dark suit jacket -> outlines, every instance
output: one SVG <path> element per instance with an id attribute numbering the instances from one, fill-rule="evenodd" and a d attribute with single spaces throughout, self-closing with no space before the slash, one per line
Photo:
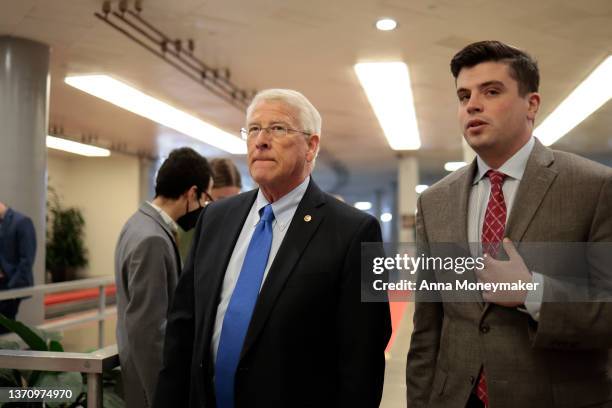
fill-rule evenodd
<path id="1" fill-rule="evenodd" d="M 612 405 L 612 385 L 606 372 L 609 361 L 608 351 L 612 346 L 612 303 L 543 302 L 537 323 L 528 314 L 515 309 L 475 301 L 459 303 L 447 302 L 439 303 L 417 302 L 415 306 L 414 327 L 407 363 L 406 377 L 409 408 L 427 407 L 464 408 L 483 365 L 486 373 L 490 406 L 494 408 L 535 407 L 607 407 Z M 547 149 L 537 139 L 515 197 L 505 232 L 519 247 L 526 242 L 612 242 L 612 169 L 571 154 Z M 467 213 L 469 194 L 477 167 L 475 162 L 457 171 L 423 192 L 418 201 L 417 240 L 421 248 L 431 248 L 433 243 L 450 242 L 467 244 Z M 546 276 L 560 272 L 565 264 L 572 264 L 569 254 L 560 253 L 547 261 L 553 268 L 533 269 L 528 258 L 525 264 L 531 269 L 544 274 L 544 299 L 560 299 L 554 292 L 564 290 Z M 609 276 L 610 266 L 589 257 L 588 279 Z M 476 281 L 472 271 L 468 271 L 468 279 Z"/>
<path id="2" fill-rule="evenodd" d="M 33 286 L 33 276 L 32 269 L 36 251 L 36 239 L 34 227 L 31 218 L 9 208 L 4 217 L 0 230 L 0 267 L 6 276 L 0 280 L 0 289 L 12 289 L 29 286 Z"/>
<path id="3" fill-rule="evenodd" d="M 387 303 L 360 303 L 360 264 L 361 242 L 377 242 L 381 240 L 380 227 L 374 218 L 343 203 L 324 193 L 311 181 L 290 225 L 262 287 L 247 334 L 236 376 L 236 407 L 378 407 L 381 398 L 384 373 L 384 350 L 390 336 L 390 317 Z M 193 247 L 178 285 L 173 306 L 168 321 L 164 351 L 164 366 L 158 383 L 155 407 L 214 407 L 213 366 L 211 359 L 211 338 L 224 274 L 244 222 L 257 194 L 256 190 L 209 205 L 204 211 L 198 223 Z M 312 216 L 310 223 L 303 220 L 306 215 Z"/>

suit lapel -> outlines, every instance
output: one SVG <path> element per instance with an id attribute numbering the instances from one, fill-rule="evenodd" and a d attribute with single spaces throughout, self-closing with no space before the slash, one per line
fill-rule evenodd
<path id="1" fill-rule="evenodd" d="M 271 266 L 258 298 L 242 351 L 241 358 L 245 355 L 251 347 L 262 330 L 269 315 L 288 278 L 312 237 L 317 230 L 325 215 L 324 206 L 326 197 L 311 179 L 308 187 L 297 209 L 281 245 Z M 309 215 L 309 221 L 304 220 Z"/>
<path id="2" fill-rule="evenodd" d="M 467 220 L 469 196 L 472 186 L 474 176 L 476 169 L 476 161 L 474 160 L 470 165 L 463 175 L 452 182 L 449 187 L 449 203 L 451 207 L 450 211 L 451 215 L 449 228 L 453 231 L 453 238 L 451 242 L 457 243 L 467 248 L 468 240 Z"/>
<path id="3" fill-rule="evenodd" d="M 451 242 L 455 243 L 462 249 L 469 252 L 470 248 L 468 233 L 468 212 L 469 198 L 477 168 L 476 160 L 474 159 L 463 175 L 455 180 L 449 187 L 451 210 L 450 209 L 451 217 L 449 227 L 453 233 Z M 474 303 L 482 307 L 484 303 L 481 295 L 475 291 L 469 291 L 472 301 L 469 303 Z M 473 270 L 467 270 L 463 276 L 467 282 L 476 283 L 476 278 Z M 457 205 L 453 205 L 456 201 Z"/>
<path id="4" fill-rule="evenodd" d="M 550 167 L 554 160 L 554 156 L 551 150 L 545 147 L 536 139 L 534 147 L 526 166 L 523 178 L 520 183 L 514 201 L 513 207 L 507 225 L 505 235 L 509 237 L 516 242 L 521 241 L 536 212 L 557 175 L 557 171 Z"/>
<path id="5" fill-rule="evenodd" d="M 506 227 L 504 235 L 516 243 L 517 248 L 534 216 L 536 212 L 557 175 L 557 171 L 549 167 L 554 161 L 554 156 L 551 150 L 542 145 L 536 138 L 535 143 L 531 154 L 526 165 L 525 171 L 515 196 L 513 206 Z M 491 304 L 487 303 L 483 312 L 483 317 L 490 308 Z"/>

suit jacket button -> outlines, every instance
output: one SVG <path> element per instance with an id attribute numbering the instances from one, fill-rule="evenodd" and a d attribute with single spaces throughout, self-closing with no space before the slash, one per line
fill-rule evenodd
<path id="1" fill-rule="evenodd" d="M 480 331 L 485 334 L 489 332 L 490 328 L 488 324 L 482 324 L 480 327 Z"/>

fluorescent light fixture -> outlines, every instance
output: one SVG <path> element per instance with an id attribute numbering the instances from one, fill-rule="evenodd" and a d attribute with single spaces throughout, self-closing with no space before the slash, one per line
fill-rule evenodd
<path id="1" fill-rule="evenodd" d="M 612 54 L 607 59 L 596 68 L 582 83 L 578 85 L 566 99 L 535 129 L 534 134 L 544 145 L 549 146 L 557 141 L 606 103 L 612 96 Z"/>
<path id="2" fill-rule="evenodd" d="M 415 188 L 415 190 L 417 194 L 421 194 L 424 191 L 430 186 L 426 185 L 417 185 Z"/>
<path id="3" fill-rule="evenodd" d="M 382 222 L 386 223 L 391 221 L 392 219 L 393 218 L 391 213 L 386 212 L 386 213 L 381 214 L 381 216 L 380 218 Z"/>
<path id="4" fill-rule="evenodd" d="M 445 162 L 444 169 L 447 171 L 452 172 L 459 169 L 463 167 L 468 163 L 464 162 L 447 162 L 446 164 Z"/>
<path id="5" fill-rule="evenodd" d="M 110 150 L 65 139 L 60 138 L 48 135 L 46 138 L 46 147 L 53 149 L 60 150 L 88 157 L 107 157 L 111 155 Z"/>
<path id="6" fill-rule="evenodd" d="M 356 202 L 354 205 L 355 208 L 365 211 L 370 210 L 372 207 L 372 203 L 370 202 L 364 201 L 366 202 Z"/>
<path id="7" fill-rule="evenodd" d="M 166 103 L 152 97 L 124 83 L 105 75 L 88 75 L 84 76 L 70 76 L 65 78 L 66 83 L 76 88 L 150 120 L 189 136 L 197 140 L 225 151 L 232 154 L 246 154 L 246 144 L 244 140 L 220 129 L 196 117 L 186 113 Z"/>
<path id="8" fill-rule="evenodd" d="M 394 30 L 397 26 L 397 22 L 394 20 L 390 18 L 381 18 L 383 19 L 379 19 L 376 23 L 376 28 L 381 31 L 389 31 Z"/>
<path id="9" fill-rule="evenodd" d="M 407 65 L 402 62 L 382 62 L 378 63 L 359 63 L 354 66 L 355 71 L 390 146 L 394 150 L 414 150 L 419 149 L 421 145 L 409 74 Z"/>

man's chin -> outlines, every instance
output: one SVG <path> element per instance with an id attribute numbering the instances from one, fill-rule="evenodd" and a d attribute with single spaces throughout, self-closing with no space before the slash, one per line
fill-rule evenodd
<path id="1" fill-rule="evenodd" d="M 485 149 L 493 144 L 493 140 L 489 136 L 489 135 L 483 132 L 477 134 L 473 133 L 469 133 L 465 135 L 465 139 L 467 143 L 472 149 L 476 150 L 481 149 Z"/>
<path id="2" fill-rule="evenodd" d="M 251 169 L 251 177 L 256 184 L 261 185 L 265 185 L 269 184 L 271 179 L 272 179 L 272 175 L 270 171 L 265 171 L 261 169 Z"/>

